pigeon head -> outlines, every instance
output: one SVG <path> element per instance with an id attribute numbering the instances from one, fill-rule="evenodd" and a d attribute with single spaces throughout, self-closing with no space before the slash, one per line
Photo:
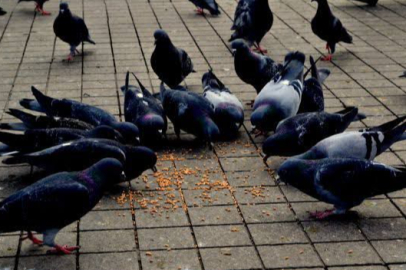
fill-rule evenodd
<path id="1" fill-rule="evenodd" d="M 71 14 L 68 3 L 66 2 L 62 2 L 60 3 L 59 14 L 68 15 L 66 14 Z"/>
<path id="2" fill-rule="evenodd" d="M 139 130 L 137 126 L 135 124 L 127 122 L 118 122 L 114 124 L 113 128 L 114 128 L 122 135 L 124 139 L 127 144 L 136 145 L 140 144 L 139 143 Z"/>
<path id="3" fill-rule="evenodd" d="M 308 181 L 313 179 L 313 171 L 315 166 L 312 166 L 312 163 L 315 163 L 315 161 L 290 158 L 284 162 L 280 167 L 277 172 L 280 179 L 281 180 L 286 183 L 296 187 L 302 187 L 309 184 Z"/>
<path id="4" fill-rule="evenodd" d="M 220 120 L 221 118 L 221 124 L 218 125 L 221 126 L 227 126 L 234 131 L 239 129 L 243 123 L 244 119 L 244 114 L 243 110 L 239 107 L 238 107 L 233 104 L 225 103 L 220 103 L 215 110 L 215 118 Z"/>
<path id="5" fill-rule="evenodd" d="M 157 161 L 157 156 L 154 151 L 146 147 L 140 146 L 138 147 L 126 146 L 126 161 L 125 172 L 128 180 L 134 179 L 142 174 L 146 170 L 150 169 L 155 172 L 157 171 L 155 166 Z"/>
<path id="6" fill-rule="evenodd" d="M 212 119 L 208 117 L 204 117 L 206 118 L 203 121 L 203 136 L 208 142 L 212 142 L 219 137 L 220 133 L 218 126 L 214 123 Z"/>
<path id="7" fill-rule="evenodd" d="M 255 108 L 251 115 L 251 123 L 254 128 L 261 131 L 272 131 L 274 130 L 281 119 L 278 116 L 278 112 L 274 110 L 276 108 L 268 104 L 262 104 Z"/>
<path id="8" fill-rule="evenodd" d="M 159 44 L 164 43 L 171 42 L 169 36 L 164 30 L 159 29 L 154 32 L 155 44 Z"/>
<path id="9" fill-rule="evenodd" d="M 231 43 L 231 47 L 233 50 L 233 54 L 237 51 L 249 51 L 249 47 L 245 41 L 241 39 L 238 39 L 236 40 Z"/>
<path id="10" fill-rule="evenodd" d="M 111 127 L 103 125 L 102 125 L 95 128 L 89 132 L 89 135 L 94 138 L 98 138 L 109 139 L 122 143 L 125 143 L 125 141 L 123 137 L 120 132 Z"/>
<path id="11" fill-rule="evenodd" d="M 125 181 L 125 176 L 123 172 L 124 167 L 122 163 L 116 159 L 112 158 L 104 158 L 90 167 L 90 168 L 86 170 L 87 175 L 89 175 L 94 180 L 101 184 L 114 184 Z"/>
<path id="12" fill-rule="evenodd" d="M 222 89 L 225 87 L 223 83 L 216 77 L 212 70 L 207 71 L 202 77 L 202 82 L 204 90 L 208 87 L 216 89 Z"/>
<path id="13" fill-rule="evenodd" d="M 265 154 L 267 157 L 274 156 L 289 156 L 296 155 L 298 150 L 296 144 L 291 144 L 292 140 L 294 141 L 296 137 L 294 133 L 295 132 L 286 131 L 282 131 L 284 132 L 277 132 L 268 137 L 263 144 L 262 149 Z"/>
<path id="14" fill-rule="evenodd" d="M 164 119 L 160 116 L 156 114 L 153 114 L 149 113 L 137 119 L 137 125 L 140 129 L 141 135 L 143 140 L 147 139 L 151 139 L 153 140 L 161 137 L 163 131 L 164 131 L 165 127 L 165 123 Z"/>

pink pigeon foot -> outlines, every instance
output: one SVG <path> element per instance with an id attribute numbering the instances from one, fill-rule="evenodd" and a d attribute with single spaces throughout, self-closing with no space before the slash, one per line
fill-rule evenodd
<path id="1" fill-rule="evenodd" d="M 330 209 L 332 210 L 326 210 L 321 212 L 317 211 L 313 213 L 310 213 L 310 217 L 318 220 L 326 219 L 326 218 L 331 216 L 335 214 L 335 209 Z"/>
<path id="2" fill-rule="evenodd" d="M 53 254 L 71 254 L 72 251 L 80 249 L 80 246 L 71 246 L 63 245 L 65 246 L 55 245 L 53 248 L 48 251 L 48 253 Z"/>
<path id="3" fill-rule="evenodd" d="M 38 245 L 43 245 L 43 241 L 40 240 L 33 235 L 32 232 L 29 231 L 27 236 L 23 237 L 21 240 L 23 241 L 29 239 L 31 241 L 32 241 L 33 244 Z"/>

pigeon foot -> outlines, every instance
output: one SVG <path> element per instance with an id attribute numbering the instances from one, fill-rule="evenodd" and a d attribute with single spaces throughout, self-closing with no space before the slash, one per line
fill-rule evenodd
<path id="1" fill-rule="evenodd" d="M 310 213 L 310 217 L 315 219 L 320 220 L 326 219 L 326 218 L 336 214 L 335 209 L 329 209 L 331 210 L 326 210 L 321 212 L 317 211 L 313 213 Z"/>
<path id="2" fill-rule="evenodd" d="M 44 10 L 37 4 L 36 5 L 35 11 L 40 13 L 45 16 L 46 15 L 51 15 L 51 13 Z"/>
<path id="3" fill-rule="evenodd" d="M 71 246 L 63 245 L 65 246 L 55 245 L 52 249 L 48 250 L 49 251 L 46 253 L 52 254 L 71 254 L 71 252 L 75 250 L 79 250 L 80 248 L 80 246 Z"/>
<path id="4" fill-rule="evenodd" d="M 204 12 L 202 8 L 197 8 L 195 12 L 196 12 L 196 14 L 200 15 L 204 15 Z"/>
<path id="5" fill-rule="evenodd" d="M 254 51 L 262 54 L 266 54 L 268 53 L 267 49 L 264 48 L 259 45 L 257 45 L 259 46 L 253 49 Z"/>
<path id="6" fill-rule="evenodd" d="M 33 244 L 41 246 L 43 245 L 43 241 L 40 240 L 33 235 L 32 232 L 29 231 L 27 236 L 23 237 L 21 240 L 23 241 L 29 239 L 31 241 L 32 241 Z"/>
<path id="7" fill-rule="evenodd" d="M 321 58 L 321 61 L 331 62 L 332 60 L 332 56 L 330 53 L 329 55 Z"/>

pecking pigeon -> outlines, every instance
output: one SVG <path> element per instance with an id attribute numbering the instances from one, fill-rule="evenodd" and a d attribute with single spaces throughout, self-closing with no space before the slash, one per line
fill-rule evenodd
<path id="1" fill-rule="evenodd" d="M 56 99 L 45 95 L 33 86 L 32 88 L 32 92 L 36 100 L 26 99 L 21 100 L 20 104 L 25 108 L 36 111 L 43 112 L 50 116 L 72 118 L 88 123 L 94 126 L 105 125 L 112 127 L 122 134 L 127 143 L 134 144 L 138 144 L 139 132 L 138 127 L 132 123 L 124 122 L 118 122 L 114 115 L 100 108 L 82 103 L 77 101 L 66 99 Z"/>
<path id="2" fill-rule="evenodd" d="M 390 147 L 395 143 L 399 141 L 406 140 L 406 136 L 405 132 L 406 128 L 405 117 L 393 120 L 381 126 L 384 128 L 373 128 L 369 131 L 360 131 L 346 132 L 334 135 L 323 140 L 304 153 L 294 158 L 307 159 L 338 158 L 356 158 L 372 160 Z M 402 120 L 401 124 L 398 120 Z"/>
<path id="3" fill-rule="evenodd" d="M 235 31 L 232 35 L 229 41 L 232 41 L 238 39 L 245 39 L 248 43 L 250 47 L 254 45 L 260 53 L 268 53 L 265 49 L 261 48 L 260 43 L 265 35 L 271 28 L 273 24 L 273 14 L 269 6 L 268 0 L 239 0 L 235 13 L 234 18 L 233 24 L 231 30 Z"/>
<path id="4" fill-rule="evenodd" d="M 162 104 L 167 116 L 173 123 L 175 132 L 178 138 L 180 138 L 180 130 L 183 130 L 196 136 L 210 143 L 219 136 L 220 132 L 218 127 L 213 120 L 214 116 L 214 109 L 212 104 L 208 100 L 201 96 L 186 89 L 177 88 L 177 90 L 169 89 L 165 89 L 164 83 L 161 83 L 160 90 Z"/>
<path id="5" fill-rule="evenodd" d="M 265 156 L 264 160 L 265 162 L 269 156 L 291 156 L 300 154 L 308 150 L 322 140 L 333 135 L 343 132 L 352 122 L 363 118 L 363 116 L 358 114 L 358 109 L 354 107 L 350 107 L 346 109 L 333 114 L 325 112 L 316 112 L 299 114 L 280 122 L 277 127 L 275 133 L 268 137 L 265 141 L 262 147 Z"/>
<path id="6" fill-rule="evenodd" d="M 290 52 L 285 58 L 285 64 L 283 69 L 278 76 L 277 76 L 266 85 L 258 95 L 255 100 L 251 117 L 251 122 L 254 129 L 264 134 L 275 129 L 279 122 L 289 117 L 296 115 L 300 105 L 303 87 L 303 74 L 305 55 L 300 52 Z"/>
<path id="7" fill-rule="evenodd" d="M 163 135 L 166 137 L 167 123 L 167 119 L 161 104 L 157 100 L 141 83 L 135 75 L 134 75 L 139 85 L 139 88 L 129 84 L 129 72 L 126 73 L 126 85 L 121 87 L 125 97 L 124 106 L 125 121 L 136 124 L 139 127 L 141 140 L 143 143 L 154 142 Z"/>
<path id="8" fill-rule="evenodd" d="M 326 47 L 328 51 L 328 56 L 321 60 L 328 61 L 332 61 L 332 54 L 334 54 L 336 45 L 338 42 L 352 43 L 353 39 L 351 35 L 347 31 L 344 27 L 339 19 L 334 16 L 328 4 L 327 0 L 311 0 L 318 2 L 318 8 L 315 17 L 311 20 L 311 25 L 313 33 L 323 40 L 327 42 Z"/>
<path id="9" fill-rule="evenodd" d="M 56 19 L 55 19 L 53 27 L 55 35 L 63 41 L 70 45 L 70 53 L 66 61 L 71 61 L 78 51 L 77 48 L 82 42 L 87 42 L 92 44 L 96 44 L 90 37 L 88 29 L 83 19 L 71 13 L 68 4 L 65 2 L 60 3 L 60 8 L 59 13 Z"/>
<path id="10" fill-rule="evenodd" d="M 28 235 L 23 240 L 27 239 L 31 240 L 34 244 L 52 247 L 50 251 L 60 253 L 68 254 L 81 247 L 75 246 L 76 247 L 61 246 L 55 243 L 54 239 L 58 232 L 68 225 L 78 220 L 94 208 L 102 197 L 104 191 L 113 184 L 119 182 L 123 174 L 122 164 L 117 160 L 110 158 L 102 159 L 102 160 L 83 171 L 70 173 L 68 172 L 63 172 L 48 176 L 37 182 L 17 192 L 4 200 L 0 204 L 0 232 L 5 233 L 19 231 L 27 231 Z M 43 241 L 39 240 L 33 235 L 33 231 L 43 234 Z"/>
<path id="11" fill-rule="evenodd" d="M 311 215 L 319 220 L 335 214 L 344 214 L 351 208 L 359 205 L 366 199 L 375 196 L 400 190 L 406 187 L 406 169 L 402 168 L 399 169 L 390 167 L 379 163 L 362 159 L 338 158 L 315 160 L 304 160 L 292 158 L 284 162 L 278 170 L 278 175 L 282 181 L 321 201 L 334 205 L 335 209 L 322 212 L 317 212 Z"/>
<path id="12" fill-rule="evenodd" d="M 237 39 L 231 43 L 231 47 L 233 50 L 234 60 L 234 64 L 235 70 L 239 78 L 246 83 L 252 85 L 256 90 L 258 94 L 268 82 L 282 69 L 282 65 L 278 64 L 269 57 L 251 51 L 247 44 L 241 39 Z"/>
<path id="13" fill-rule="evenodd" d="M 220 13 L 218 6 L 218 5 L 215 0 L 188 0 L 191 2 L 197 7 L 196 13 L 200 15 L 203 15 L 204 13 L 204 9 L 207 9 L 210 13 L 212 15 L 219 15 Z"/>
<path id="14" fill-rule="evenodd" d="M 171 41 L 167 33 L 163 30 L 157 30 L 154 32 L 155 44 L 155 49 L 152 54 L 151 59 L 151 65 L 154 71 L 161 81 L 168 85 L 170 88 L 174 88 L 180 84 L 191 72 L 195 72 L 193 68 L 193 64 L 190 58 L 186 52 L 182 49 L 175 47 Z"/>
<path id="15" fill-rule="evenodd" d="M 304 81 L 304 86 L 302 95 L 302 99 L 300 105 L 298 113 L 315 112 L 319 112 L 324 111 L 324 98 L 322 86 L 323 83 L 331 73 L 328 69 L 318 69 L 314 60 L 310 55 L 310 60 L 311 66 L 310 68 L 311 72 L 311 78 Z"/>
<path id="16" fill-rule="evenodd" d="M 19 0 L 19 2 L 35 2 L 36 8 L 35 6 L 35 11 L 41 13 L 43 15 L 50 15 L 52 14 L 48 12 L 43 9 L 43 7 L 44 3 L 48 1 L 49 0 Z"/>
<path id="17" fill-rule="evenodd" d="M 102 159 L 109 157 L 117 159 L 124 164 L 124 170 L 129 180 L 138 177 L 144 171 L 148 169 L 155 169 L 157 158 L 156 154 L 147 147 L 123 145 L 115 141 L 104 139 L 82 139 L 65 143 L 45 149 L 41 151 L 25 154 L 16 155 L 3 160 L 3 163 L 9 165 L 27 163 L 45 169 L 50 172 L 71 171 L 81 170 Z"/>
<path id="18" fill-rule="evenodd" d="M 203 96 L 213 105 L 214 109 L 214 120 L 220 130 L 221 135 L 227 138 L 234 136 L 238 131 L 244 121 L 244 115 L 243 106 L 236 96 L 227 88 L 225 86 L 210 69 L 209 71 L 204 74 L 202 78 L 203 89 L 204 91 Z"/>
<path id="19" fill-rule="evenodd" d="M 0 16 L 2 16 L 8 13 L 4 10 L 4 9 L 0 7 Z"/>

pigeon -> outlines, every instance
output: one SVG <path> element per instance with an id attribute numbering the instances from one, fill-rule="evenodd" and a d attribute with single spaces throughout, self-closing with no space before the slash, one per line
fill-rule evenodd
<path id="1" fill-rule="evenodd" d="M 328 55 L 321 60 L 326 61 L 332 61 L 332 55 L 335 51 L 336 44 L 340 42 L 348 43 L 352 43 L 353 39 L 351 35 L 347 31 L 344 27 L 339 19 L 334 16 L 328 4 L 327 0 L 311 0 L 318 2 L 318 8 L 315 17 L 311 20 L 311 25 L 313 33 L 323 40 L 327 42 L 326 47 L 328 51 Z"/>
<path id="2" fill-rule="evenodd" d="M 301 159 L 312 159 L 335 158 L 357 158 L 371 160 L 385 151 L 395 143 L 399 141 L 406 140 L 406 136 L 405 132 L 406 128 L 406 123 L 402 122 L 400 125 L 393 124 L 394 122 L 399 123 L 398 118 L 383 125 L 384 128 L 377 127 L 376 130 L 371 129 L 371 131 L 358 131 L 346 132 L 334 135 L 323 140 L 318 143 L 305 153 L 295 157 Z M 400 119 L 405 120 L 406 116 Z"/>
<path id="3" fill-rule="evenodd" d="M 55 19 L 53 27 L 55 35 L 63 41 L 70 45 L 70 53 L 66 61 L 71 61 L 78 51 L 76 48 L 83 42 L 87 42 L 95 45 L 96 43 L 90 38 L 89 31 L 83 19 L 71 13 L 68 4 L 65 2 L 60 3 L 60 8 L 59 13 L 56 19 Z"/>
<path id="4" fill-rule="evenodd" d="M 123 145 L 115 141 L 104 139 L 81 139 L 54 146 L 34 153 L 16 155 L 3 160 L 4 164 L 8 165 L 28 163 L 28 164 L 39 167 L 51 172 L 70 171 L 77 171 L 85 168 L 104 158 L 110 157 L 118 160 L 124 164 L 124 170 L 129 180 L 139 176 L 144 171 L 148 169 L 156 170 L 155 166 L 157 159 L 156 154 L 147 147 Z"/>
<path id="5" fill-rule="evenodd" d="M 36 111 L 45 113 L 49 116 L 72 118 L 88 123 L 94 126 L 105 125 L 112 127 L 122 134 L 127 143 L 132 144 L 138 144 L 139 134 L 138 128 L 135 124 L 126 122 L 118 122 L 114 115 L 100 108 L 69 99 L 56 99 L 45 95 L 33 86 L 32 88 L 32 92 L 36 100 L 26 99 L 21 100 L 20 104 L 25 108 Z"/>
<path id="6" fill-rule="evenodd" d="M 259 52 L 263 53 L 267 53 L 267 50 L 263 49 L 260 45 L 261 41 L 265 35 L 271 28 L 273 24 L 273 14 L 269 6 L 268 0 L 239 0 L 235 13 L 234 18 L 233 24 L 231 28 L 234 32 L 229 40 L 230 41 L 238 39 L 243 39 L 247 41 L 250 47 L 254 45 Z"/>
<path id="7" fill-rule="evenodd" d="M 303 74 L 305 55 L 300 52 L 292 52 L 286 55 L 284 67 L 282 71 L 262 89 L 256 98 L 253 107 L 253 111 L 251 115 L 251 122 L 253 129 L 263 134 L 274 130 L 279 122 L 289 117 L 296 115 L 300 105 L 303 88 Z"/>
<path id="8" fill-rule="evenodd" d="M 269 57 L 251 51 L 247 44 L 241 39 L 237 39 L 231 43 L 231 47 L 233 50 L 234 60 L 234 64 L 235 70 L 239 78 L 246 83 L 252 85 L 255 89 L 258 94 L 268 82 L 282 69 L 282 65 L 277 63 Z"/>
<path id="9" fill-rule="evenodd" d="M 4 156 L 17 151 L 25 153 L 38 151 L 40 150 L 67 142 L 85 138 L 100 138 L 114 140 L 124 144 L 124 140 L 119 132 L 108 126 L 98 126 L 92 130 L 86 131 L 78 129 L 61 128 L 41 129 L 34 129 L 25 131 L 23 134 L 19 134 L 0 131 L 0 142 L 4 143 L 0 147 L 0 153 Z"/>
<path id="10" fill-rule="evenodd" d="M 19 0 L 19 2 L 35 2 L 36 4 L 35 11 L 41 13 L 43 15 L 51 15 L 51 13 L 44 10 L 43 7 L 44 3 L 48 1 L 49 0 Z"/>
<path id="11" fill-rule="evenodd" d="M 61 128 L 65 128 L 85 130 L 90 130 L 94 128 L 94 126 L 90 124 L 75 119 L 65 118 L 55 118 L 53 117 L 40 115 L 40 116 L 33 115 L 17 109 L 10 109 L 6 113 L 17 118 L 23 122 L 21 123 L 4 123 L 0 124 L 0 128 L 9 130 L 24 131 L 30 129 L 40 129 Z"/>
<path id="12" fill-rule="evenodd" d="M 180 84 L 190 73 L 194 72 L 193 65 L 192 61 L 186 52 L 182 49 L 175 47 L 171 41 L 167 33 L 163 30 L 157 30 L 154 32 L 155 44 L 155 49 L 152 54 L 151 59 L 151 65 L 154 71 L 161 81 L 168 85 L 170 88 L 174 88 Z"/>
<path id="13" fill-rule="evenodd" d="M 364 159 L 340 158 L 333 158 L 317 160 L 306 160 L 291 158 L 284 162 L 278 170 L 279 179 L 287 184 L 291 185 L 310 196 L 321 201 L 334 205 L 334 209 L 311 214 L 312 218 L 323 219 L 333 215 L 345 214 L 350 209 L 361 204 L 367 198 L 400 190 L 406 187 L 406 168 L 393 168 L 389 166 Z"/>
<path id="14" fill-rule="evenodd" d="M 139 88 L 129 84 L 129 72 L 127 72 L 125 86 L 120 87 L 125 96 L 124 107 L 125 122 L 135 123 L 140 130 L 140 135 L 142 143 L 154 142 L 163 135 L 166 137 L 167 123 L 167 119 L 161 104 L 157 100 L 142 84 L 134 74 L 133 74 L 139 84 Z"/>
<path id="15" fill-rule="evenodd" d="M 102 197 L 105 190 L 114 183 L 119 182 L 123 175 L 123 168 L 120 162 L 111 158 L 107 158 L 101 160 L 95 164 L 83 171 L 75 172 L 63 172 L 48 176 L 33 184 L 17 192 L 0 202 L 0 232 L 5 233 L 19 231 L 27 231 L 28 235 L 23 238 L 23 240 L 30 239 L 35 245 L 45 245 L 53 248 L 49 251 L 55 253 L 69 254 L 73 251 L 79 249 L 79 246 L 68 247 L 59 245 L 55 243 L 55 237 L 59 231 L 68 225 L 80 219 L 95 207 Z M 43 241 L 39 240 L 33 235 L 33 231 L 43 234 Z"/>
<path id="16" fill-rule="evenodd" d="M 204 9 L 207 9 L 210 13 L 212 15 L 219 15 L 220 13 L 218 6 L 218 5 L 215 0 L 188 0 L 191 2 L 197 7 L 196 13 L 200 15 L 203 15 L 204 13 Z"/>
<path id="17" fill-rule="evenodd" d="M 404 71 L 402 75 L 399 76 L 399 78 L 406 78 L 406 71 Z"/>
<path id="18" fill-rule="evenodd" d="M 0 16 L 2 16 L 8 13 L 4 10 L 4 9 L 0 7 Z"/>
<path id="19" fill-rule="evenodd" d="M 203 89 L 204 91 L 203 96 L 213 105 L 214 109 L 214 120 L 220 130 L 221 135 L 227 138 L 234 136 L 238 131 L 244 121 L 244 115 L 243 106 L 236 96 L 219 80 L 212 70 L 210 70 L 204 74 L 202 78 Z"/>
<path id="20" fill-rule="evenodd" d="M 358 109 L 354 107 L 349 107 L 344 110 L 334 113 L 320 112 L 306 113 L 300 114 L 282 121 L 278 125 L 275 131 L 275 133 L 268 137 L 263 144 L 262 148 L 265 155 L 264 159 L 265 163 L 270 156 L 292 156 L 300 154 L 308 150 L 322 140 L 333 135 L 343 132 L 353 122 L 364 118 L 363 114 L 358 114 Z"/>
<path id="21" fill-rule="evenodd" d="M 178 87 L 176 90 L 172 89 L 166 89 L 163 83 L 161 83 L 160 92 L 162 103 L 167 116 L 172 121 L 175 132 L 179 140 L 181 129 L 195 136 L 208 142 L 212 145 L 213 140 L 219 136 L 220 132 L 218 127 L 213 120 L 214 116 L 214 106 L 205 98 L 184 88 Z"/>
<path id="22" fill-rule="evenodd" d="M 322 85 L 327 78 L 330 74 L 330 71 L 327 69 L 317 69 L 314 59 L 310 56 L 311 69 L 310 69 L 312 77 L 304 81 L 304 86 L 302 95 L 302 99 L 300 105 L 298 113 L 315 112 L 319 112 L 324 111 L 324 97 L 323 92 Z"/>

